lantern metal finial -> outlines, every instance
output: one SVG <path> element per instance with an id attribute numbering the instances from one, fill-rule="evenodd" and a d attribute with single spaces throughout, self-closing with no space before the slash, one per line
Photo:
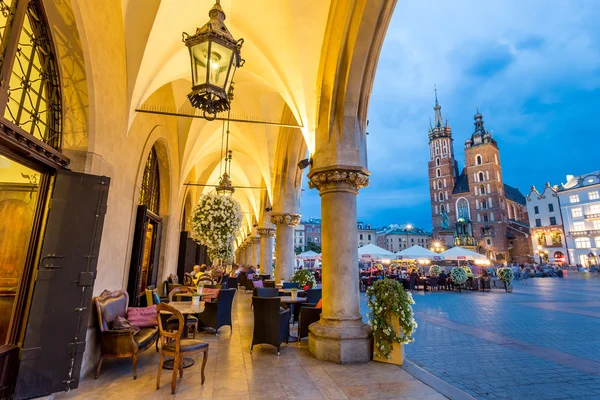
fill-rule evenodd
<path id="1" fill-rule="evenodd" d="M 193 36 L 183 34 L 183 39 L 190 52 L 192 72 L 192 92 L 187 96 L 192 106 L 203 111 L 206 119 L 211 120 L 215 119 L 216 114 L 230 109 L 230 100 L 228 96 L 236 69 L 244 64 L 240 54 L 244 39 L 236 40 L 229 31 L 224 23 L 226 16 L 220 4 L 220 0 L 217 0 L 209 12 L 210 20 L 203 26 L 197 29 Z"/>

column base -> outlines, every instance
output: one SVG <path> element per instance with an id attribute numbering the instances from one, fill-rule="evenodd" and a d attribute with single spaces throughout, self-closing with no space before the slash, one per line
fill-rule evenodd
<path id="1" fill-rule="evenodd" d="M 341 320 L 339 319 L 329 319 L 322 316 L 320 320 L 309 327 L 309 337 L 308 341 L 310 353 L 318 359 L 340 364 L 359 363 L 365 363 L 370 361 L 373 357 L 372 336 L 370 327 L 363 322 L 361 318 Z"/>

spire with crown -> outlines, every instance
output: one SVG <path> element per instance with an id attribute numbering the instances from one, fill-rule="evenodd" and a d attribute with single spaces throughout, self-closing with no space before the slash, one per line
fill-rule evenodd
<path id="1" fill-rule="evenodd" d="M 475 129 L 470 139 L 467 139 L 465 145 L 468 147 L 481 144 L 488 143 L 496 144 L 496 142 L 493 138 L 491 133 L 485 129 L 482 115 L 479 111 L 477 106 L 476 109 L 476 113 L 474 116 L 474 121 Z"/>
<path id="2" fill-rule="evenodd" d="M 434 86 L 435 100 L 435 107 L 434 105 L 435 116 L 433 126 L 430 119 L 430 126 L 428 131 L 430 140 L 441 137 L 451 137 L 451 128 L 448 122 L 448 120 L 446 117 L 445 124 L 441 112 L 441 107 L 438 100 L 437 93 L 437 87 Z"/>

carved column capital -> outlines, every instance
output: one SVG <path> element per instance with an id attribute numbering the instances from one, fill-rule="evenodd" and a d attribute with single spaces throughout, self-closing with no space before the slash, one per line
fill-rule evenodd
<path id="1" fill-rule="evenodd" d="M 300 223 L 301 215 L 292 213 L 283 213 L 279 214 L 271 214 L 271 223 L 277 225 L 286 225 L 295 227 Z"/>
<path id="2" fill-rule="evenodd" d="M 308 175 L 309 181 L 309 187 L 318 189 L 321 194 L 332 191 L 348 191 L 357 194 L 359 189 L 363 187 L 367 187 L 369 183 L 369 171 L 362 167 L 340 166 L 329 168 L 312 169 Z"/>
<path id="3" fill-rule="evenodd" d="M 257 232 L 260 237 L 266 236 L 267 237 L 273 237 L 275 234 L 275 229 L 271 228 L 257 228 Z"/>
<path id="4" fill-rule="evenodd" d="M 251 244 L 255 244 L 260 242 L 260 237 L 258 236 L 252 236 L 250 239 Z"/>

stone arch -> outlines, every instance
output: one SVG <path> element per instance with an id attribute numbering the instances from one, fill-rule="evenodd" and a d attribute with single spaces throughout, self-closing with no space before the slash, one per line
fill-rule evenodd
<path id="1" fill-rule="evenodd" d="M 134 203 L 137 204 L 139 197 L 139 190 L 144 171 L 146 161 L 153 148 L 155 149 L 158 159 L 160 183 L 160 200 L 159 214 L 161 217 L 170 215 L 171 199 L 173 192 L 171 186 L 171 175 L 172 167 L 170 154 L 168 144 L 161 126 L 157 125 L 151 131 L 142 150 L 138 164 L 138 171 L 136 177 L 135 184 L 137 188 L 134 198 Z"/>

